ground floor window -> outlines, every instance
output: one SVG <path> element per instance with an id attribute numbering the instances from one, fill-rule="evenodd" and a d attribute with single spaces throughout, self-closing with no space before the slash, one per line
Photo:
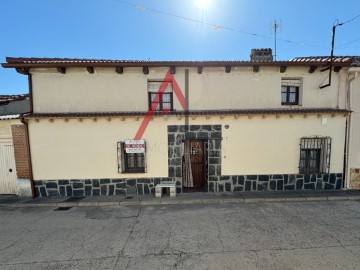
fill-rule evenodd
<path id="1" fill-rule="evenodd" d="M 329 173 L 330 167 L 331 142 L 331 137 L 320 137 L 314 136 L 316 137 L 307 137 L 301 138 L 300 147 L 300 155 L 299 172 L 303 174 Z"/>
<path id="2" fill-rule="evenodd" d="M 133 173 L 141 173 L 146 172 L 145 157 L 145 151 L 139 152 L 141 151 L 129 152 L 126 147 L 125 142 L 118 142 L 118 172 Z"/>

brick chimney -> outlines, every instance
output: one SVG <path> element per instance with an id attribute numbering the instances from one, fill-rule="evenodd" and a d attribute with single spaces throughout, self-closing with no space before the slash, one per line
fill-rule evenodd
<path id="1" fill-rule="evenodd" d="M 259 49 L 253 49 L 251 50 L 250 59 L 252 61 L 273 61 L 272 49 L 270 48 L 263 48 Z"/>

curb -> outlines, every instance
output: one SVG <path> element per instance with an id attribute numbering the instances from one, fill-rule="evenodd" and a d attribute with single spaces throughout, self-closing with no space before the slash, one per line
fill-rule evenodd
<path id="1" fill-rule="evenodd" d="M 26 208 L 43 207 L 92 207 L 115 206 L 145 206 L 168 205 L 180 205 L 203 204 L 226 204 L 230 203 L 232 204 L 236 203 L 240 204 L 245 203 L 270 202 L 303 202 L 307 201 L 311 202 L 318 201 L 343 201 L 352 200 L 350 201 L 360 200 L 360 195 L 349 196 L 326 196 L 292 197 L 266 198 L 258 197 L 244 198 L 240 198 L 198 199 L 161 199 L 148 200 L 120 201 L 87 202 L 62 202 L 54 203 L 50 202 L 38 203 L 0 203 L 0 207 Z"/>

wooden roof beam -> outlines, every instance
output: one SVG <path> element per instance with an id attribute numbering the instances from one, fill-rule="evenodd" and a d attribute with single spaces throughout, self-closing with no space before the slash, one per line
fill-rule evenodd
<path id="1" fill-rule="evenodd" d="M 93 74 L 94 72 L 94 67 L 87 67 L 87 69 L 88 73 Z"/>
<path id="2" fill-rule="evenodd" d="M 123 67 L 121 66 L 116 66 L 115 71 L 117 72 L 115 73 L 122 74 L 123 74 Z"/>
<path id="3" fill-rule="evenodd" d="M 25 75 L 29 75 L 29 68 L 23 67 L 18 67 L 20 68 L 16 68 L 16 71 L 21 74 Z"/>
<path id="4" fill-rule="evenodd" d="M 171 74 L 175 74 L 176 72 L 176 67 L 175 66 L 171 66 L 170 68 L 170 72 Z"/>
<path id="5" fill-rule="evenodd" d="M 64 67 L 57 67 L 57 70 L 59 73 L 66 74 L 66 68 Z"/>
<path id="6" fill-rule="evenodd" d="M 310 66 L 309 70 L 307 71 L 310 73 L 314 73 L 314 72 L 317 68 L 317 66 Z"/>
<path id="7" fill-rule="evenodd" d="M 287 66 L 280 66 L 280 73 L 285 73 L 286 72 Z"/>

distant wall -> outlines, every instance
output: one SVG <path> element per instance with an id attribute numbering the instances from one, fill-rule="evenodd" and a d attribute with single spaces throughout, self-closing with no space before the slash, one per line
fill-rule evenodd
<path id="1" fill-rule="evenodd" d="M 360 131 L 360 73 L 353 81 L 352 81 L 350 85 L 351 97 L 351 108 L 352 114 L 351 112 L 350 139 L 349 159 L 350 177 L 350 188 L 360 189 L 360 135 L 359 137 Z M 358 68 L 358 72 L 360 72 L 360 68 Z"/>

